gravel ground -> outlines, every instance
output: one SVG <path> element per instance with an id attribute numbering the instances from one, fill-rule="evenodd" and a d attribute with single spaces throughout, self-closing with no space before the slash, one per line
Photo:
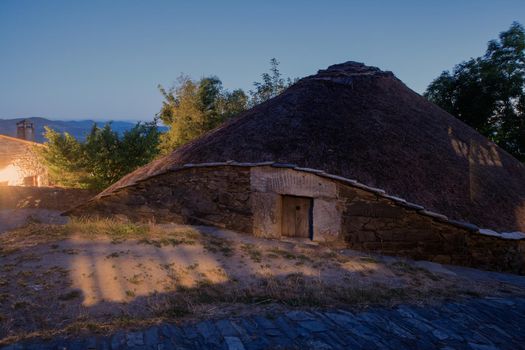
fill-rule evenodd
<path id="1" fill-rule="evenodd" d="M 0 233 L 5 231 L 24 226 L 30 221 L 53 224 L 62 224 L 67 222 L 68 218 L 66 217 L 60 216 L 61 211 L 57 210 L 40 209 L 30 208 L 21 208 L 17 209 L 0 209 Z"/>

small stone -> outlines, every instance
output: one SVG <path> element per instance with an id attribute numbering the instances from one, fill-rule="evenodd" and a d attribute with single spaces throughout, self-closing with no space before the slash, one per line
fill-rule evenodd
<path id="1" fill-rule="evenodd" d="M 282 336 L 282 333 L 276 329 L 267 329 L 266 331 L 265 329 L 265 334 L 273 337 L 277 337 Z"/>
<path id="2" fill-rule="evenodd" d="M 449 338 L 449 336 L 445 333 L 437 329 L 433 331 L 432 330 L 432 334 L 437 338 L 440 340 L 444 340 Z"/>
<path id="3" fill-rule="evenodd" d="M 403 203 L 400 203 L 400 205 L 406 208 L 411 209 L 418 210 L 422 210 L 426 209 L 424 207 L 413 203 L 407 202 Z"/>
<path id="4" fill-rule="evenodd" d="M 309 313 L 300 311 L 293 311 L 286 313 L 286 315 L 289 319 L 296 321 L 312 320 L 314 318 Z"/>
<path id="5" fill-rule="evenodd" d="M 128 333 L 126 337 L 127 339 L 127 343 L 128 347 L 144 345 L 144 338 L 142 333 L 140 332 L 131 332 L 133 333 Z"/>
<path id="6" fill-rule="evenodd" d="M 269 320 L 268 319 L 261 316 L 255 316 L 254 318 L 257 324 L 261 326 L 264 329 L 273 329 L 277 328 L 275 324 L 274 324 Z"/>
<path id="7" fill-rule="evenodd" d="M 315 320 L 310 320 L 312 321 L 302 321 L 298 322 L 300 326 L 312 332 L 322 332 L 327 330 L 327 328 L 325 324 Z"/>
<path id="8" fill-rule="evenodd" d="M 427 216 L 444 221 L 448 221 L 448 218 L 445 216 L 441 214 L 426 210 L 422 210 L 418 212 L 421 214 Z"/>
<path id="9" fill-rule="evenodd" d="M 225 336 L 224 339 L 226 343 L 227 347 L 228 350 L 245 350 L 245 348 L 243 344 L 239 338 L 230 336 Z"/>
<path id="10" fill-rule="evenodd" d="M 291 324 L 290 320 L 285 319 L 282 315 L 275 321 L 275 323 L 280 331 L 284 333 L 288 338 L 294 339 L 298 337 L 299 335 L 295 326 Z"/>
<path id="11" fill-rule="evenodd" d="M 117 332 L 111 339 L 111 348 L 114 349 L 120 349 L 126 342 L 126 338 L 124 333 L 122 332 Z"/>
<path id="12" fill-rule="evenodd" d="M 329 350 L 333 349 L 331 346 L 321 341 L 317 340 L 311 340 L 307 342 L 308 349 L 323 350 Z"/>
<path id="13" fill-rule="evenodd" d="M 144 335 L 145 343 L 148 345 L 157 345 L 159 341 L 159 338 L 158 331 L 157 327 L 152 327 L 145 331 Z"/>
<path id="14" fill-rule="evenodd" d="M 239 335 L 237 331 L 233 325 L 227 320 L 220 320 L 216 322 L 215 321 L 215 325 L 219 331 L 222 335 L 223 336 L 237 336 Z"/>
<path id="15" fill-rule="evenodd" d="M 184 334 L 190 339 L 193 339 L 198 337 L 198 334 L 194 327 L 190 326 L 185 326 L 187 327 L 183 327 Z"/>
<path id="16" fill-rule="evenodd" d="M 201 333 L 204 338 L 206 339 L 211 338 L 211 337 L 216 335 L 216 331 L 214 325 L 209 321 L 204 321 L 197 324 L 196 327 L 199 333 Z"/>
<path id="17" fill-rule="evenodd" d="M 344 314 L 336 313 L 331 313 L 329 312 L 325 315 L 329 318 L 334 322 L 340 326 L 343 327 L 348 326 L 346 325 L 352 321 L 352 320 L 348 315 Z"/>
<path id="18" fill-rule="evenodd" d="M 490 345 L 471 343 L 469 341 L 468 345 L 470 349 L 477 350 L 498 350 L 498 348 L 492 345 Z"/>

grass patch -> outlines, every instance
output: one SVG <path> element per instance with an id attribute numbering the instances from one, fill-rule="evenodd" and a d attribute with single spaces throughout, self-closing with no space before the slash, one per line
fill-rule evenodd
<path id="1" fill-rule="evenodd" d="M 141 274 L 136 274 L 131 277 L 127 278 L 127 281 L 130 283 L 137 285 L 141 284 L 144 280 L 145 279 L 141 278 Z"/>
<path id="2" fill-rule="evenodd" d="M 69 234 L 76 233 L 87 236 L 106 236 L 110 237 L 113 243 L 120 243 L 128 239 L 136 238 L 140 238 L 150 233 L 152 229 L 152 225 L 131 223 L 132 222 L 123 222 L 112 219 L 101 219 L 79 218 L 72 218 L 64 227 Z"/>
<path id="3" fill-rule="evenodd" d="M 323 259 L 328 260 L 335 259 L 339 256 L 338 255 L 336 252 L 330 251 L 328 252 L 322 253 L 320 257 Z"/>
<path id="4" fill-rule="evenodd" d="M 191 305 L 184 300 L 179 300 L 171 299 L 166 308 L 158 313 L 158 316 L 165 317 L 172 319 L 182 318 L 183 317 L 192 314 Z"/>
<path id="5" fill-rule="evenodd" d="M 304 254 L 295 254 L 287 250 L 282 249 L 278 248 L 273 248 L 268 250 L 268 252 L 267 257 L 272 258 L 280 258 L 278 257 L 284 258 L 290 260 L 298 260 L 298 265 L 302 265 L 306 262 L 313 262 L 313 260 L 308 256 Z"/>
<path id="6" fill-rule="evenodd" d="M 74 234 L 89 237 L 102 236 L 106 236 L 110 237 L 113 243 L 119 243 L 127 239 L 134 238 L 141 238 L 155 230 L 153 225 L 129 223 L 125 223 L 112 219 L 100 219 L 72 218 L 66 225 L 59 225 L 31 223 L 22 228 L 16 229 L 0 235 L 0 255 L 4 256 L 18 251 L 23 248 L 34 246 L 39 244 L 53 242 L 65 239 Z M 57 245 L 53 245 L 54 249 L 59 247 Z"/>
<path id="7" fill-rule="evenodd" d="M 120 253 L 118 252 L 113 252 L 109 254 L 105 257 L 108 259 L 113 258 L 118 258 L 120 255 Z"/>
<path id="8" fill-rule="evenodd" d="M 402 261 L 397 261 L 390 265 L 393 269 L 394 273 L 399 276 L 406 274 L 415 275 L 422 274 L 427 278 L 433 281 L 438 281 L 443 278 L 433 273 L 426 269 L 414 266 Z"/>
<path id="9" fill-rule="evenodd" d="M 203 281 L 194 287 L 181 287 L 172 295 L 168 296 L 154 307 L 153 311 L 157 317 L 178 318 L 191 314 L 198 315 L 200 311 L 216 307 L 217 305 L 230 304 L 262 305 L 274 303 L 289 307 L 335 307 L 344 305 L 363 306 L 384 304 L 389 305 L 422 296 L 419 291 L 409 288 L 394 288 L 383 285 L 352 286 L 328 284 L 317 278 L 308 277 L 298 273 L 280 277 L 273 277 L 263 278 L 250 285 L 240 286 L 234 283 L 226 284 L 215 284 L 208 281 Z M 447 290 L 432 291 L 432 295 L 447 295 Z"/>
<path id="10" fill-rule="evenodd" d="M 271 253 L 269 254 L 273 254 L 281 257 L 286 259 L 293 260 L 298 258 L 298 256 L 286 250 L 285 250 L 278 248 L 272 248 L 267 251 Z"/>
<path id="11" fill-rule="evenodd" d="M 142 244 L 150 244 L 158 247 L 184 245 L 194 245 L 201 236 L 198 231 L 186 228 L 165 229 L 153 224 L 147 224 L 124 222 L 113 219 L 77 218 L 72 218 L 67 224 L 63 225 L 30 223 L 24 227 L 10 231 L 0 235 L 0 256 L 5 256 L 16 253 L 23 249 L 45 243 L 51 243 L 51 249 L 58 249 L 59 245 L 54 242 L 66 239 L 74 235 L 88 238 L 109 237 L 112 243 L 118 244 L 131 239 L 137 240 Z M 228 247 L 217 239 L 209 244 L 225 254 L 229 253 Z M 65 250 L 61 252 L 73 255 L 79 254 L 78 250 Z"/>
<path id="12" fill-rule="evenodd" d="M 221 238 L 215 237 L 204 237 L 202 241 L 205 250 L 212 253 L 222 253 L 224 256 L 229 257 L 234 255 L 234 251 L 232 247 L 232 242 Z"/>
<path id="13" fill-rule="evenodd" d="M 152 245 L 158 248 L 161 248 L 165 246 L 191 245 L 193 245 L 197 242 L 194 240 L 183 237 L 177 238 L 179 237 L 176 238 L 168 238 L 156 239 L 144 238 L 138 241 L 139 244 L 147 244 Z"/>
<path id="14" fill-rule="evenodd" d="M 257 247 L 253 244 L 244 244 L 241 246 L 241 250 L 247 254 L 253 262 L 260 263 L 262 260 L 262 255 L 261 251 L 257 249 Z"/>
<path id="15" fill-rule="evenodd" d="M 0 256 L 5 256 L 16 253 L 24 248 L 33 246 L 42 243 L 64 239 L 68 237 L 68 233 L 64 226 L 60 225 L 30 224 L 24 227 L 4 233 L 0 235 Z"/>

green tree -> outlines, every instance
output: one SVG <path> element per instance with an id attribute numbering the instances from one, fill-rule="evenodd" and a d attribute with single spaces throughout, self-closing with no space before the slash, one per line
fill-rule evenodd
<path id="1" fill-rule="evenodd" d="M 44 162 L 48 168 L 52 182 L 62 186 L 99 189 L 105 188 L 130 172 L 154 159 L 158 155 L 159 133 L 156 121 L 149 123 L 138 123 L 131 129 L 125 132 L 120 136 L 112 130 L 110 122 L 100 129 L 95 123 L 85 142 L 81 143 L 68 133 L 61 134 L 47 127 L 44 135 L 47 139 L 46 146 L 40 152 Z"/>
<path id="2" fill-rule="evenodd" d="M 37 149 L 48 171 L 50 179 L 55 184 L 66 187 L 73 187 L 88 188 L 87 184 L 89 177 L 89 173 L 85 170 L 82 145 L 71 135 L 67 132 L 62 134 L 46 126 L 45 129 L 45 137 L 49 140 L 45 143 L 46 147 L 42 147 Z"/>
<path id="3" fill-rule="evenodd" d="M 253 84 L 256 90 L 250 90 L 249 93 L 251 98 L 250 102 L 250 106 L 254 106 L 270 99 L 278 95 L 298 80 L 296 79 L 293 80 L 289 78 L 284 79 L 278 68 L 279 62 L 275 57 L 270 60 L 270 72 L 261 74 L 262 82 L 254 82 Z"/>
<path id="4" fill-rule="evenodd" d="M 159 84 L 159 89 L 164 99 L 161 109 L 157 115 L 164 124 L 169 127 L 168 131 L 161 136 L 161 153 L 166 154 L 196 138 L 242 112 L 249 106 L 254 106 L 279 94 L 296 81 L 289 78 L 284 79 L 278 68 L 279 63 L 274 57 L 270 62 L 270 72 L 262 74 L 262 82 L 254 82 L 255 91 L 250 91 L 250 99 L 241 88 L 231 91 L 223 88 L 221 80 L 215 76 L 206 77 L 196 81 L 185 75 L 180 76 L 176 85 L 167 90 Z"/>
<path id="5" fill-rule="evenodd" d="M 456 65 L 452 72 L 445 71 L 429 85 L 425 93 L 425 97 L 473 127 L 505 149 L 521 161 L 525 161 L 525 29 L 518 23 L 514 22 L 508 30 L 500 33 L 499 39 L 490 41 L 484 55 Z"/>
<path id="6" fill-rule="evenodd" d="M 164 98 L 162 108 L 157 115 L 170 129 L 161 136 L 161 149 L 163 153 L 167 153 L 196 138 L 226 121 L 246 109 L 248 100 L 246 94 L 241 90 L 228 91 L 224 89 L 219 78 L 212 76 L 195 81 L 186 76 L 180 76 L 177 85 L 168 90 L 159 85 L 159 88 Z"/>

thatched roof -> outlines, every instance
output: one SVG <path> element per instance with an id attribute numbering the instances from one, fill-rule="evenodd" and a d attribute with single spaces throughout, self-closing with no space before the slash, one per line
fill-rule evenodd
<path id="1" fill-rule="evenodd" d="M 242 162 L 276 161 L 296 164 L 303 167 L 313 168 L 357 180 L 368 185 L 378 187 L 455 219 L 468 221 L 481 226 L 502 230 L 525 230 L 525 166 L 507 153 L 471 128 L 408 88 L 390 72 L 383 72 L 376 68 L 353 62 L 332 66 L 313 75 L 302 79 L 280 95 L 243 113 L 238 117 L 198 139 L 126 176 L 103 192 L 107 194 L 117 189 L 187 163 L 217 162 L 231 160 Z"/>

